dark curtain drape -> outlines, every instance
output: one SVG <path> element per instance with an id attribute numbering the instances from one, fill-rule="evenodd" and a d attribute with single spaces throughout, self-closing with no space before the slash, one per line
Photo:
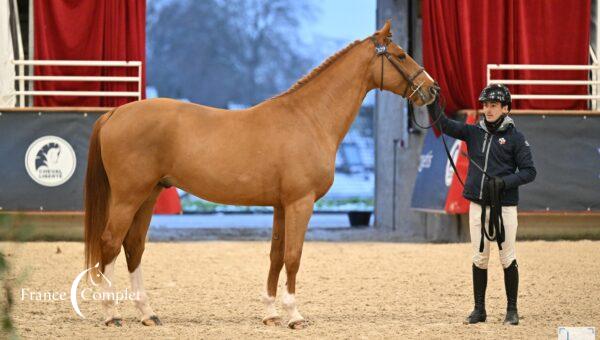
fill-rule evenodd
<path id="1" fill-rule="evenodd" d="M 477 98 L 481 90 L 486 84 L 486 64 L 564 64 L 587 65 L 589 60 L 590 12 L 590 0 L 567 1 L 561 0 L 484 0 L 480 1 L 462 0 L 422 0 L 424 67 L 438 82 L 447 101 L 447 114 L 462 109 L 478 108 Z M 588 80 L 588 71 L 567 71 L 530 70 L 526 71 L 492 71 L 492 77 L 506 79 L 553 79 Z M 515 100 L 512 109 L 586 109 L 586 100 Z M 511 92 L 519 94 L 588 94 L 587 86 L 525 85 L 511 86 Z"/>
<path id="2" fill-rule="evenodd" d="M 35 24 L 35 59 L 42 60 L 105 60 L 142 61 L 142 93 L 145 98 L 145 24 L 146 0 L 58 0 L 54 1 L 34 0 Z M 131 97 L 79 97 L 36 96 L 34 102 L 36 106 L 74 106 L 113 107 L 138 99 Z M 39 66 L 34 68 L 37 75 L 137 76 L 137 68 L 107 67 L 75 67 Z M 64 82 L 41 82 L 35 81 L 35 90 L 96 91 L 137 91 L 137 83 Z"/>

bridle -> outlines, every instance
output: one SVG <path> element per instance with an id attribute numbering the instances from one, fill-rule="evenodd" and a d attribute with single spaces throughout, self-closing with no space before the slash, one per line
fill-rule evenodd
<path id="1" fill-rule="evenodd" d="M 421 73 L 426 72 L 422 66 L 412 74 L 409 74 L 405 69 L 401 63 L 397 63 L 394 59 L 394 56 L 389 53 L 387 46 L 390 42 L 388 39 L 384 46 L 378 43 L 374 35 L 369 38 L 375 44 L 376 56 L 381 56 L 381 69 L 380 90 L 383 91 L 384 63 L 384 56 L 391 64 L 405 79 L 408 83 L 402 96 L 408 100 L 412 100 L 411 98 L 416 94 L 420 97 L 423 102 L 427 101 L 427 94 L 422 87 L 423 81 L 416 85 L 415 80 Z M 401 61 L 406 61 L 406 55 L 397 58 Z M 408 95 L 409 90 L 413 92 Z"/>
<path id="2" fill-rule="evenodd" d="M 404 92 L 403 97 L 412 102 L 412 97 L 416 92 L 423 102 L 427 102 L 427 95 L 422 87 L 423 83 L 415 84 L 415 79 L 422 73 L 427 73 L 422 66 L 411 75 L 406 71 L 402 65 L 397 63 L 394 60 L 394 56 L 389 53 L 386 46 L 390 43 L 390 40 L 386 39 L 386 44 L 382 45 L 378 43 L 374 35 L 369 38 L 375 46 L 376 56 L 381 56 L 381 68 L 380 91 L 383 91 L 383 85 L 384 69 L 383 65 L 384 61 L 383 57 L 385 56 L 396 70 L 404 77 L 408 84 L 407 85 Z M 430 94 L 443 100 L 440 90 L 436 82 L 433 87 L 430 88 Z M 414 124 L 423 129 L 429 129 L 437 124 L 438 119 L 428 126 L 423 126 L 418 123 L 413 115 L 410 116 Z M 401 61 L 405 61 L 406 55 L 397 58 Z M 407 96 L 409 89 L 413 91 Z"/>

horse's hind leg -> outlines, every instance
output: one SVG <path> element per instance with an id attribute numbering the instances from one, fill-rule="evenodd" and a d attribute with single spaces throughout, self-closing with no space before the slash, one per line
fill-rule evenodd
<path id="1" fill-rule="evenodd" d="M 153 186 L 149 188 L 134 188 L 122 186 L 117 190 L 112 190 L 109 206 L 109 211 L 107 225 L 101 237 L 102 242 L 101 251 L 102 264 L 101 269 L 104 275 L 103 286 L 104 293 L 102 303 L 104 309 L 105 315 L 104 324 L 109 325 L 121 326 L 122 319 L 118 314 L 116 308 L 117 302 L 115 298 L 115 288 L 112 282 L 115 262 L 128 231 L 135 215 L 141 205 L 149 195 Z"/>
<path id="2" fill-rule="evenodd" d="M 160 325 L 160 320 L 149 305 L 148 298 L 143 285 L 141 265 L 141 260 L 145 247 L 146 237 L 154 206 L 157 198 L 162 189 L 160 186 L 156 186 L 149 198 L 144 202 L 137 212 L 123 243 L 132 289 L 132 293 L 135 297 L 135 305 L 142 315 L 140 320 L 145 326 Z"/>
<path id="3" fill-rule="evenodd" d="M 285 217 L 283 207 L 274 207 L 273 229 L 272 234 L 270 257 L 270 266 L 267 283 L 267 288 L 262 300 L 266 308 L 266 315 L 263 319 L 263 324 L 271 326 L 277 326 L 281 324 L 281 319 L 275 306 L 275 300 L 277 289 L 279 276 L 284 263 L 285 223 Z"/>

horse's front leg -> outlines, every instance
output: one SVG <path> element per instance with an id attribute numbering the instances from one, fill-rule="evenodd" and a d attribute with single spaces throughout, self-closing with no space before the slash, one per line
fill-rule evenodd
<path id="1" fill-rule="evenodd" d="M 305 235 L 310 218 L 313 212 L 314 199 L 314 195 L 310 194 L 300 199 L 285 206 L 285 246 L 284 260 L 287 276 L 286 291 L 283 295 L 283 304 L 289 316 L 288 327 L 295 329 L 300 329 L 305 327 L 305 320 L 299 312 L 297 306 L 295 298 L 296 284 L 296 277 L 299 267 Z"/>
<path id="2" fill-rule="evenodd" d="M 284 224 L 285 219 L 283 207 L 274 207 L 273 229 L 272 234 L 270 257 L 270 267 L 267 282 L 266 291 L 263 296 L 263 302 L 266 308 L 266 315 L 263 319 L 263 324 L 271 326 L 277 326 L 281 325 L 281 319 L 277 310 L 275 304 L 279 275 L 284 263 L 284 254 L 285 232 Z"/>

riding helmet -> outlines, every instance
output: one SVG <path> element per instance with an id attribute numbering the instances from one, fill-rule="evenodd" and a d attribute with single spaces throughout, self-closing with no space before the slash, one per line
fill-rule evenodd
<path id="1" fill-rule="evenodd" d="M 479 102 L 500 102 L 503 106 L 507 105 L 510 112 L 511 108 L 511 96 L 510 92 L 506 86 L 502 84 L 492 84 L 485 87 L 482 91 L 479 97 Z"/>

